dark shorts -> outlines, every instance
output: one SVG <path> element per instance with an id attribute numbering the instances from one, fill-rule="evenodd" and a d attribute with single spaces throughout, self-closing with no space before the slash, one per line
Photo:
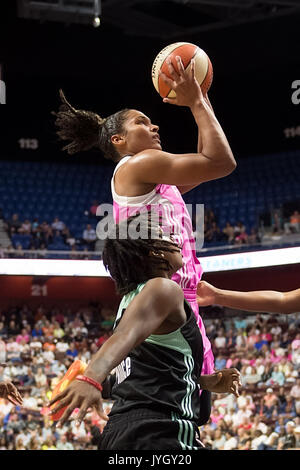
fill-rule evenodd
<path id="1" fill-rule="evenodd" d="M 136 409 L 121 414 L 117 414 L 111 417 L 105 427 L 101 436 L 98 449 L 101 450 L 191 450 L 198 450 L 203 449 L 203 445 L 199 440 L 199 432 L 197 424 L 191 421 L 180 418 L 179 416 L 172 412 L 168 414 L 147 409 Z"/>

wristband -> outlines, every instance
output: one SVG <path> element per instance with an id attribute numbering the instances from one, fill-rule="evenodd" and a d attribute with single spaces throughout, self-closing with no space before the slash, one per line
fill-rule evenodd
<path id="1" fill-rule="evenodd" d="M 78 375 L 77 377 L 76 375 L 76 380 L 77 380 L 81 381 L 86 382 L 98 389 L 101 393 L 103 389 L 103 388 L 101 384 L 91 378 L 88 377 L 83 375 Z"/>

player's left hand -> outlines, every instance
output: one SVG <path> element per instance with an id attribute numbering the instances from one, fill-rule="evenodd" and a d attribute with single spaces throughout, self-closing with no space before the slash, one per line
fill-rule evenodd
<path id="1" fill-rule="evenodd" d="M 208 390 L 215 393 L 233 393 L 237 398 L 239 395 L 239 387 L 242 386 L 241 379 L 241 374 L 237 369 L 233 368 L 229 368 L 227 369 L 222 369 L 210 375 L 202 375 L 199 382 L 202 389 Z"/>

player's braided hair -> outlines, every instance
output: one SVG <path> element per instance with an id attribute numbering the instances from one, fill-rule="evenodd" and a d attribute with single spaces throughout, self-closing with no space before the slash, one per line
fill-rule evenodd
<path id="1" fill-rule="evenodd" d="M 103 119 L 96 113 L 89 111 L 75 109 L 67 100 L 62 90 L 59 90 L 60 97 L 62 102 L 57 113 L 52 111 L 52 114 L 56 116 L 55 124 L 58 129 L 57 134 L 61 140 L 69 141 L 69 143 L 62 148 L 71 155 L 83 151 L 89 150 L 93 148 L 99 148 L 103 153 L 105 158 L 117 161 L 120 156 L 111 141 L 111 135 L 122 133 L 124 129 L 124 122 L 126 119 L 129 109 L 124 109 Z"/>
<path id="2" fill-rule="evenodd" d="M 102 255 L 104 266 L 110 273 L 115 282 L 118 293 L 124 295 L 133 290 L 136 289 L 137 285 L 157 276 L 158 270 L 169 271 L 172 267 L 167 259 L 160 256 L 151 255 L 151 251 L 157 253 L 178 251 L 178 244 L 162 239 L 162 234 L 158 226 L 154 227 L 150 217 L 146 214 L 143 218 L 140 214 L 131 217 L 115 225 L 105 241 L 104 249 Z M 145 226 L 149 237 L 135 239 L 130 236 L 130 223 L 137 217 L 139 217 L 140 227 L 140 232 L 145 234 Z M 126 239 L 123 234 L 127 234 Z"/>

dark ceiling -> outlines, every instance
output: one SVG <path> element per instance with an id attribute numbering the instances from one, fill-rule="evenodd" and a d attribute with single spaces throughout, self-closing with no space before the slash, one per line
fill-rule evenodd
<path id="1" fill-rule="evenodd" d="M 0 62 L 3 66 L 3 78 L 7 86 L 7 107 L 0 107 L 0 142 L 18 156 L 18 139 L 28 136 L 40 138 L 40 158 L 53 158 L 58 149 L 50 112 L 58 107 L 58 88 L 62 87 L 70 101 L 76 106 L 97 111 L 104 116 L 124 107 L 134 107 L 143 111 L 161 126 L 166 150 L 179 152 L 192 151 L 196 140 L 196 129 L 188 110 L 163 104 L 153 87 L 151 79 L 151 65 L 158 52 L 169 43 L 180 41 L 192 42 L 203 48 L 211 58 L 214 69 L 214 79 L 210 94 L 211 101 L 234 150 L 242 154 L 266 152 L 299 146 L 300 135 L 287 140 L 283 129 L 300 126 L 299 107 L 291 103 L 291 83 L 300 78 L 300 43 L 299 38 L 300 0 L 266 0 L 258 2 L 249 0 L 102 0 L 101 24 L 99 28 L 93 28 L 94 0 L 8 0 L 6 4 L 0 0 Z"/>
<path id="2" fill-rule="evenodd" d="M 300 0 L 262 0 L 258 1 L 246 0 L 115 0 L 18 0 L 19 13 L 21 17 L 60 21 L 68 23 L 92 23 L 96 5 L 101 12 L 101 19 L 103 25 L 117 28 L 128 35 L 135 36 L 159 38 L 171 40 L 191 35 L 238 25 L 267 20 L 294 14 L 300 11 Z"/>

